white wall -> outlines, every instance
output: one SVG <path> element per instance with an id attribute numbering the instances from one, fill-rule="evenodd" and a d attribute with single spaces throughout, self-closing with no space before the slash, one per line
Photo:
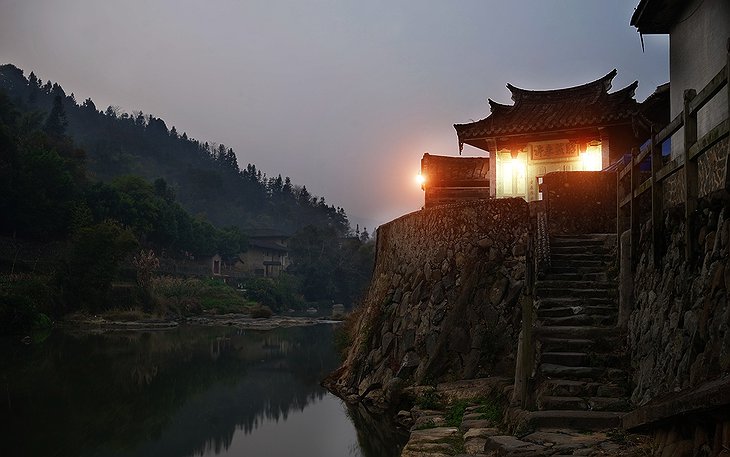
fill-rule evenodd
<path id="1" fill-rule="evenodd" d="M 698 93 L 720 70 L 726 63 L 727 40 L 730 36 L 730 0 L 689 0 L 688 5 L 680 15 L 674 27 L 670 32 L 670 62 L 671 118 L 674 119 L 683 109 L 683 94 L 685 89 L 695 89 Z M 698 139 L 728 116 L 727 90 L 723 90 L 707 105 L 698 114 Z M 683 153 L 683 129 L 672 138 L 672 156 L 676 157 Z"/>

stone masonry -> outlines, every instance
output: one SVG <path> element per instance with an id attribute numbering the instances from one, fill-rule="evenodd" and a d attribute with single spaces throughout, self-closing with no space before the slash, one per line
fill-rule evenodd
<path id="1" fill-rule="evenodd" d="M 343 397 L 381 407 L 394 406 L 397 400 L 394 396 L 405 386 L 494 375 L 513 375 L 517 330 L 521 322 L 520 308 L 517 304 L 524 285 L 528 221 L 528 206 L 522 199 L 500 199 L 465 203 L 424 209 L 404 216 L 380 227 L 377 236 L 376 266 L 355 337 L 343 366 L 326 381 L 328 387 Z"/>
<path id="2" fill-rule="evenodd" d="M 704 200 L 694 232 L 700 249 L 691 263 L 684 260 L 683 222 L 668 214 L 665 223 L 668 247 L 659 268 L 653 265 L 650 247 L 650 227 L 646 225 L 642 235 L 641 255 L 635 276 L 634 307 L 628 326 L 628 342 L 631 353 L 634 389 L 631 398 L 636 405 L 644 405 L 655 399 L 696 387 L 705 382 L 722 376 L 730 371 L 730 308 L 727 302 L 727 295 L 730 288 L 730 269 L 727 264 L 730 247 L 730 208 L 720 200 L 714 203 Z"/>

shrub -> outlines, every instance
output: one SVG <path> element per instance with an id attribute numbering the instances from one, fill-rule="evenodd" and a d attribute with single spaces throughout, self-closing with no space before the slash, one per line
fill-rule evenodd
<path id="1" fill-rule="evenodd" d="M 0 275 L 0 294 L 9 295 L 15 295 L 27 298 L 36 311 L 46 314 L 53 315 L 58 313 L 57 304 L 58 291 L 52 277 L 48 276 L 26 274 Z"/>
<path id="2" fill-rule="evenodd" d="M 255 307 L 251 309 L 251 317 L 257 319 L 266 319 L 270 318 L 273 314 L 272 310 L 267 306 L 261 305 Z"/>
<path id="3" fill-rule="evenodd" d="M 355 333 L 357 330 L 358 321 L 364 313 L 365 309 L 365 305 L 362 304 L 355 307 L 350 313 L 346 315 L 344 321 L 335 328 L 334 337 L 335 346 L 343 359 L 345 358 L 350 347 L 355 340 Z"/>
<path id="4" fill-rule="evenodd" d="M 444 417 L 447 426 L 454 427 L 459 427 L 461 424 L 468 403 L 464 400 L 459 400 L 450 406 L 446 413 Z"/>
<path id="5" fill-rule="evenodd" d="M 417 399 L 416 403 L 421 409 L 434 410 L 442 409 L 443 405 L 442 398 L 435 389 L 430 389 L 425 392 Z"/>
<path id="6" fill-rule="evenodd" d="M 35 329 L 48 328 L 52 326 L 52 322 L 46 314 L 38 312 L 30 299 L 26 297 L 18 295 L 0 294 L 0 334 L 10 333 L 25 332 Z"/>
<path id="7" fill-rule="evenodd" d="M 296 292 L 297 288 L 297 281 L 294 277 L 284 274 L 275 279 L 263 278 L 257 278 L 248 280 L 243 284 L 246 291 L 246 295 L 249 299 L 262 305 L 266 305 L 273 310 L 280 311 L 287 308 L 300 309 L 304 308 L 305 303 L 301 296 Z"/>
<path id="8" fill-rule="evenodd" d="M 244 299 L 239 292 L 219 280 L 189 278 L 187 279 L 168 277 L 153 278 L 151 287 L 153 300 L 165 308 L 174 309 L 183 314 L 198 314 L 204 311 L 219 313 L 239 313 L 247 311 L 251 304 Z"/>
<path id="9" fill-rule="evenodd" d="M 79 230 L 70 246 L 69 251 L 63 260 L 63 267 L 59 272 L 60 283 L 64 286 L 65 298 L 66 303 L 75 307 L 78 305 L 91 311 L 97 311 L 103 308 L 106 303 L 112 282 L 117 276 L 119 265 L 123 258 L 137 246 L 137 240 L 129 229 L 124 228 L 115 221 L 106 221 L 90 227 L 86 227 Z"/>
<path id="10" fill-rule="evenodd" d="M 480 414 L 480 419 L 486 419 L 497 423 L 501 422 L 503 417 L 502 398 L 498 396 L 493 396 L 481 400 L 476 412 Z"/>

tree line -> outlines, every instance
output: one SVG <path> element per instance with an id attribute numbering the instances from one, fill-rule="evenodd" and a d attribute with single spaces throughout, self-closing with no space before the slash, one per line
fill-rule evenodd
<path id="1" fill-rule="evenodd" d="M 74 94 L 67 94 L 59 84 L 41 80 L 33 72 L 26 79 L 22 70 L 10 64 L 0 66 L 0 86 L 15 104 L 26 111 L 49 113 L 58 107 L 63 109 L 65 119 L 51 129 L 63 129 L 87 155 L 87 167 L 90 174 L 97 179 L 107 181 L 122 175 L 137 175 L 151 181 L 161 177 L 175 190 L 178 201 L 192 214 L 203 215 L 214 224 L 220 226 L 234 225 L 246 230 L 270 228 L 274 227 L 284 232 L 293 233 L 306 226 L 333 227 L 340 237 L 351 233 L 345 209 L 327 204 L 324 198 L 312 195 L 304 185 L 294 185 L 289 177 L 268 176 L 253 164 L 239 167 L 237 155 L 233 149 L 221 143 L 195 140 L 174 127 L 169 128 L 163 119 L 140 111 L 127 113 L 112 105 L 100 111 L 90 97 L 78 104 Z"/>
<path id="2" fill-rule="evenodd" d="M 23 310 L 34 309 L 32 297 L 40 291 L 50 299 L 42 310 L 56 316 L 77 309 L 97 309 L 108 295 L 113 281 L 120 279 L 120 263 L 142 247 L 172 258 L 204 257 L 217 253 L 228 259 L 248 249 L 246 232 L 262 227 L 292 232 L 290 278 L 261 292 L 278 310 L 288 306 L 281 297 L 295 292 L 308 301 L 328 300 L 349 304 L 356 300 L 369 282 L 375 248 L 366 231 L 351 232 L 345 211 L 327 204 L 323 198 L 311 195 L 305 186 L 295 186 L 288 177 L 268 177 L 252 163 L 239 170 L 235 152 L 221 144 L 201 143 L 166 127 L 164 121 L 152 116 L 119 114 L 113 107 L 99 113 L 90 98 L 80 105 L 57 84 L 43 83 L 32 73 L 26 80 L 22 71 L 11 65 L 0 66 L 0 215 L 0 235 L 14 239 L 59 243 L 63 248 L 53 257 L 54 265 L 39 283 L 37 276 L 23 287 L 11 287 L 15 268 L 8 259 L 0 259 L 0 314 L 12 314 L 4 322 L 12 327 L 13 319 L 28 319 Z M 199 204 L 207 211 L 195 211 Z"/>

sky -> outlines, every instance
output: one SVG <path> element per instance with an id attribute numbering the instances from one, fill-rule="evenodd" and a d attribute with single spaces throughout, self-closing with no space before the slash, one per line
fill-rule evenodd
<path id="1" fill-rule="evenodd" d="M 456 1 L 402 0 L 0 0 L 0 64 L 10 63 L 60 85 L 79 100 L 91 97 L 100 110 L 112 104 L 127 112 L 140 110 L 166 120 L 166 124 L 199 140 L 226 144 L 235 150 L 241 167 L 251 162 L 270 176 L 285 175 L 331 204 L 345 208 L 352 223 L 371 228 L 423 206 L 423 192 L 415 182 L 423 153 L 458 156 L 458 143 L 453 124 L 482 119 L 490 113 L 487 99 L 512 104 L 506 83 L 528 89 L 551 89 L 576 85 L 594 80 L 617 68 L 612 91 L 639 80 L 636 98 L 641 102 L 668 78 L 668 37 L 645 35 L 643 52 L 639 34 L 628 22 L 639 0 L 460 0 Z M 463 155 L 476 156 L 483 152 L 466 146 Z"/>

